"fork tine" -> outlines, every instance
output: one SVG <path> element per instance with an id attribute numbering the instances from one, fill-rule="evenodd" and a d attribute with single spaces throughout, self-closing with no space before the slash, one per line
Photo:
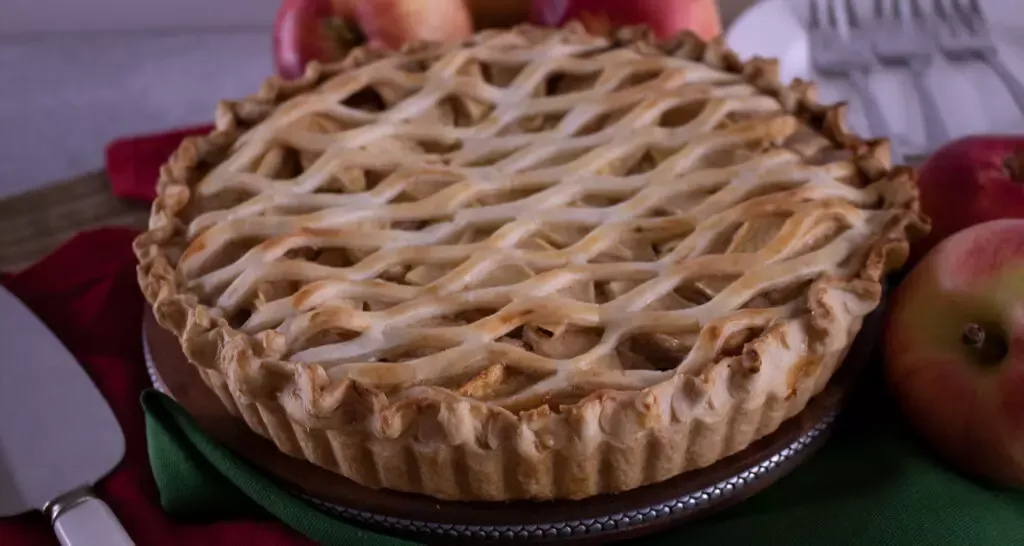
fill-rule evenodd
<path id="1" fill-rule="evenodd" d="M 979 3 L 978 0 L 968 0 L 968 5 L 969 11 L 971 15 L 979 20 L 984 20 L 984 15 Z"/>
<path id="2" fill-rule="evenodd" d="M 845 8 L 847 16 L 847 20 L 851 28 L 858 28 L 860 25 L 859 17 L 855 8 L 853 4 L 853 0 L 845 0 Z"/>
<path id="3" fill-rule="evenodd" d="M 809 26 L 811 30 L 816 30 L 821 28 L 821 20 L 819 11 L 818 0 L 809 0 L 810 17 Z"/>
<path id="4" fill-rule="evenodd" d="M 960 29 L 965 32 L 973 35 L 976 31 L 975 25 L 978 24 L 977 19 L 972 15 L 970 7 L 966 5 L 968 3 L 961 0 L 950 0 L 952 11 L 950 19 L 950 23 L 956 28 Z"/>
<path id="5" fill-rule="evenodd" d="M 941 20 L 945 22 L 949 22 L 949 15 L 946 9 L 945 3 L 941 0 L 933 0 L 933 10 L 936 16 Z"/>
<path id="6" fill-rule="evenodd" d="M 892 11 L 893 19 L 897 21 L 902 20 L 902 4 L 901 0 L 892 0 Z"/>
<path id="7" fill-rule="evenodd" d="M 880 20 L 884 18 L 884 5 L 883 7 L 884 0 L 874 0 L 874 7 L 873 12 L 876 20 Z"/>
<path id="8" fill-rule="evenodd" d="M 970 17 L 967 9 L 965 6 L 963 1 L 959 0 L 950 0 L 951 10 L 953 16 L 960 18 L 965 23 L 970 20 Z"/>
<path id="9" fill-rule="evenodd" d="M 830 0 L 826 0 L 827 8 L 827 14 L 829 25 L 834 29 L 839 29 L 839 24 L 838 19 L 835 7 L 835 2 Z"/>
<path id="10" fill-rule="evenodd" d="M 919 0 L 910 0 L 910 10 L 914 19 L 924 19 L 925 15 Z"/>

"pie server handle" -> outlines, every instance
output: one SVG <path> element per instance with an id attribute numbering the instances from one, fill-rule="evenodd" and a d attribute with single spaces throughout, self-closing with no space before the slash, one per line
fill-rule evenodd
<path id="1" fill-rule="evenodd" d="M 50 517 L 55 534 L 62 546 L 135 546 L 133 542 L 107 504 L 93 495 L 89 489 L 82 489 L 63 496 L 46 506 L 45 511 Z"/>

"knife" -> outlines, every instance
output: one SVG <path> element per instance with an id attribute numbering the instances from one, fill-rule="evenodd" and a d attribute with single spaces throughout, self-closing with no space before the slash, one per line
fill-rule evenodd
<path id="1" fill-rule="evenodd" d="M 39 509 L 48 517 L 61 544 L 65 546 L 125 546 L 134 544 L 108 506 L 91 492 L 91 486 L 114 468 L 124 456 L 125 443 L 122 431 L 108 404 L 78 362 L 48 328 L 19 300 L 0 286 L 0 518 Z"/>

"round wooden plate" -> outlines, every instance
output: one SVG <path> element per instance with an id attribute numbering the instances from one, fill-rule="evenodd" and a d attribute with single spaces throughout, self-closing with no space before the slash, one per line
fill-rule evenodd
<path id="1" fill-rule="evenodd" d="M 805 410 L 782 424 L 778 430 L 741 451 L 706 468 L 689 472 L 670 480 L 620 494 L 600 496 L 577 501 L 480 503 L 442 501 L 424 496 L 368 488 L 302 460 L 283 454 L 269 441 L 251 431 L 243 420 L 231 415 L 204 383 L 181 351 L 177 339 L 157 324 L 150 311 L 145 313 L 144 333 L 148 364 L 155 385 L 175 399 L 211 437 L 331 515 L 393 534 L 442 543 L 496 541 L 585 541 L 591 543 L 638 537 L 730 506 L 757 493 L 791 471 L 822 445 L 844 397 L 870 355 L 880 329 L 881 307 L 867 318 L 843 365 L 823 391 L 809 402 Z"/>

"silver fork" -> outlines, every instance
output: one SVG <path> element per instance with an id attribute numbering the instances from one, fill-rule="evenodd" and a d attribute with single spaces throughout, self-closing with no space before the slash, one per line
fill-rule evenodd
<path id="1" fill-rule="evenodd" d="M 1002 81 L 1020 111 L 1024 114 L 1024 87 L 1000 58 L 988 28 L 987 23 L 977 0 L 960 1 L 956 0 L 949 0 L 948 4 L 942 0 L 934 0 L 934 10 L 941 23 L 935 27 L 935 35 L 941 51 L 950 61 L 980 61 L 987 65 Z"/>
<path id="2" fill-rule="evenodd" d="M 926 148 L 931 149 L 937 148 L 949 141 L 949 133 L 933 92 L 926 82 L 927 71 L 937 51 L 932 36 L 932 28 L 935 22 L 923 13 L 917 0 L 874 0 L 874 20 L 866 26 L 875 53 L 883 64 L 905 68 L 909 72 L 914 90 L 919 99 L 926 137 Z M 851 18 L 856 18 L 852 5 L 846 0 Z M 905 18 L 904 10 L 910 11 Z"/>
<path id="3" fill-rule="evenodd" d="M 815 71 L 821 75 L 846 79 L 863 107 L 870 131 L 877 137 L 893 137 L 890 128 L 875 97 L 871 92 L 868 81 L 868 75 L 878 64 L 867 41 L 863 40 L 859 29 L 850 29 L 850 35 L 845 39 L 840 33 L 835 4 L 832 0 L 823 0 L 827 6 L 825 16 L 822 15 L 818 0 L 810 0 L 810 18 L 808 31 L 809 35 L 811 63 Z M 901 157 L 896 151 L 892 150 L 893 157 Z"/>

